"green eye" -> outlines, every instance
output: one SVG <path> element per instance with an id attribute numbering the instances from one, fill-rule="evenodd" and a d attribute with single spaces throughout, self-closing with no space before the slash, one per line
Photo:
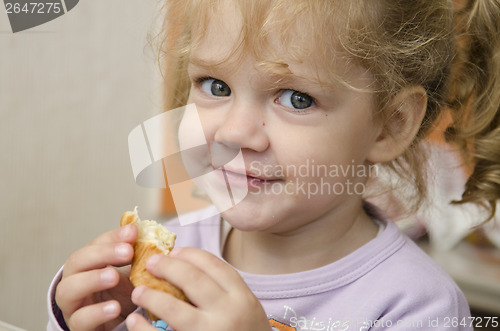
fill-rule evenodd
<path id="1" fill-rule="evenodd" d="M 202 81 L 201 88 L 205 93 L 215 96 L 220 97 L 226 97 L 230 95 L 231 94 L 231 90 L 228 85 L 224 82 L 223 81 L 211 78 L 209 78 Z"/>
<path id="2" fill-rule="evenodd" d="M 290 108 L 302 110 L 311 107 L 313 104 L 313 99 L 309 95 L 293 90 L 285 90 L 279 98 L 279 103 L 284 106 Z"/>

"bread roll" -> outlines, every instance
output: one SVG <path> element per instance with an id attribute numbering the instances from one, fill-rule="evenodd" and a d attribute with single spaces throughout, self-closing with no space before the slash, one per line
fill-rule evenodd
<path id="1" fill-rule="evenodd" d="M 168 255 L 175 245 L 176 234 L 168 230 L 163 226 L 152 220 L 140 220 L 138 216 L 136 207 L 133 212 L 128 211 L 124 213 L 119 224 L 122 226 L 129 224 L 134 224 L 138 229 L 138 240 L 133 244 L 134 250 L 134 256 L 132 262 L 130 274 L 130 281 L 134 287 L 145 285 L 153 289 L 159 290 L 172 295 L 181 300 L 189 302 L 185 295 L 181 290 L 165 280 L 152 275 L 146 268 L 146 262 L 149 257 L 156 254 L 161 254 Z M 154 321 L 159 319 L 151 313 L 147 312 L 150 319 Z"/>

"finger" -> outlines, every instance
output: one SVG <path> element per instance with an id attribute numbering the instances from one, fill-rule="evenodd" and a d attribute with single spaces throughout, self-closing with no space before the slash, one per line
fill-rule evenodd
<path id="1" fill-rule="evenodd" d="M 112 230 L 104 233 L 100 235 L 88 243 L 89 245 L 100 244 L 114 243 L 123 242 L 133 243 L 137 239 L 138 231 L 136 225 L 129 224 Z"/>
<path id="2" fill-rule="evenodd" d="M 56 304 L 60 307 L 64 314 L 69 315 L 80 308 L 82 300 L 90 295 L 116 286 L 121 278 L 118 271 L 113 268 L 109 267 L 101 270 L 94 270 L 75 274 L 63 280 L 58 284 L 56 292 Z"/>
<path id="3" fill-rule="evenodd" d="M 227 263 L 214 255 L 204 250 L 190 247 L 184 247 L 182 248 L 176 248 L 170 253 L 170 257 L 188 262 L 203 271 L 213 279 L 218 282 L 219 285 L 227 291 L 235 288 L 246 287 L 246 286 L 240 274 L 232 267 Z"/>
<path id="4" fill-rule="evenodd" d="M 111 243 L 107 244 L 101 244 L 89 245 L 82 248 L 73 253 L 67 261 L 63 270 L 63 277 L 65 277 L 78 273 L 95 269 L 99 269 L 109 265 L 116 265 L 130 262 L 134 254 L 132 245 L 128 243 Z"/>
<path id="5" fill-rule="evenodd" d="M 201 269 L 187 261 L 158 254 L 150 258 L 147 262 L 147 269 L 155 276 L 165 279 L 181 289 L 184 293 L 195 306 L 202 307 L 213 303 L 223 297 L 226 291 L 213 279 Z"/>
<path id="6" fill-rule="evenodd" d="M 195 307 L 166 293 L 149 288 L 145 286 L 138 286 L 132 293 L 132 300 L 136 305 L 140 306 L 168 323 L 172 327 L 177 330 L 193 330 L 198 323 L 202 323 L 201 314 Z"/>
<path id="7" fill-rule="evenodd" d="M 142 330 L 146 331 L 148 330 L 153 331 L 157 331 L 157 329 L 150 324 L 144 317 L 139 314 L 135 313 L 133 313 L 128 316 L 126 320 L 126 325 L 128 330 L 131 331 L 142 331 Z"/>
<path id="8" fill-rule="evenodd" d="M 119 316 L 121 309 L 119 303 L 114 300 L 104 302 L 92 305 L 86 306 L 78 310 L 73 314 L 71 316 L 67 322 L 68 326 L 71 330 L 77 330 L 81 331 L 90 330 L 95 330 L 99 326 L 116 318 Z"/>

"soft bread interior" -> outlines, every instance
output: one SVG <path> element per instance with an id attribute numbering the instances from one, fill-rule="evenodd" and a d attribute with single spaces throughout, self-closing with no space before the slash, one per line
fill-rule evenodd
<path id="1" fill-rule="evenodd" d="M 134 224 L 138 229 L 138 237 L 137 242 L 146 242 L 154 245 L 165 254 L 167 254 L 173 249 L 175 242 L 176 234 L 170 231 L 160 224 L 153 220 L 141 220 L 138 215 L 137 207 L 135 207 L 133 212 L 127 212 L 123 215 L 120 223 L 121 225 Z"/>
<path id="2" fill-rule="evenodd" d="M 138 216 L 137 207 L 132 212 L 128 211 L 123 214 L 120 223 L 121 226 L 133 224 L 138 228 L 138 240 L 133 244 L 134 248 L 134 256 L 132 260 L 132 264 L 129 278 L 134 287 L 145 285 L 151 288 L 170 294 L 179 299 L 189 303 L 189 301 L 183 292 L 178 288 L 164 279 L 159 278 L 153 275 L 147 270 L 146 265 L 148 258 L 156 254 L 167 254 L 173 249 L 176 237 L 175 233 L 171 232 L 155 221 L 149 220 L 142 221 Z M 158 320 L 158 318 L 146 310 L 147 314 L 152 321 Z"/>

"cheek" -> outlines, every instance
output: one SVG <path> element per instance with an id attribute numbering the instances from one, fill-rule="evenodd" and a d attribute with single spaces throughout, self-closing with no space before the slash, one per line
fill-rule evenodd
<path id="1" fill-rule="evenodd" d="M 338 162 L 345 162 L 364 163 L 368 152 L 375 141 L 376 137 L 376 129 L 370 118 L 369 113 L 365 116 L 360 116 L 356 118 L 350 118 L 344 121 L 338 121 L 343 125 L 333 125 L 327 130 L 323 136 L 317 139 L 321 141 L 322 150 L 321 154 L 328 155 L 334 159 L 338 159 Z"/>
<path id="2" fill-rule="evenodd" d="M 280 164 L 285 165 L 299 165 L 313 162 L 317 164 L 329 164 L 339 162 L 343 157 L 343 148 L 344 144 L 340 141 L 338 135 L 328 128 L 310 128 L 296 131 L 288 130 L 286 134 L 282 134 L 271 140 L 271 144 Z"/>
<path id="3" fill-rule="evenodd" d="M 369 140 L 364 137 L 362 130 L 355 129 L 347 130 L 340 128 L 334 130 L 330 128 L 327 130 L 312 130 L 291 136 L 287 139 L 287 143 L 275 144 L 274 147 L 278 163 L 293 172 L 288 173 L 288 177 L 290 181 L 305 183 L 314 183 L 330 183 L 327 185 L 341 184 L 348 180 L 351 182 L 359 182 L 365 180 L 358 176 L 359 171 L 363 170 L 365 166 L 366 153 Z"/>
<path id="4" fill-rule="evenodd" d="M 196 95 L 197 91 L 192 86 L 190 93 L 187 103 L 189 107 L 194 107 L 196 115 L 192 116 L 194 120 L 196 116 L 196 120 L 201 126 L 203 132 L 207 141 L 210 141 L 210 137 L 214 138 L 213 137 L 214 133 L 214 120 L 216 120 L 218 116 L 216 114 L 215 117 L 213 109 L 211 112 L 200 104 L 197 100 Z"/>
<path id="5" fill-rule="evenodd" d="M 206 110 L 201 107 L 197 107 L 197 111 L 203 132 L 208 143 L 214 139 L 215 134 L 222 123 L 223 116 L 212 111 Z"/>

